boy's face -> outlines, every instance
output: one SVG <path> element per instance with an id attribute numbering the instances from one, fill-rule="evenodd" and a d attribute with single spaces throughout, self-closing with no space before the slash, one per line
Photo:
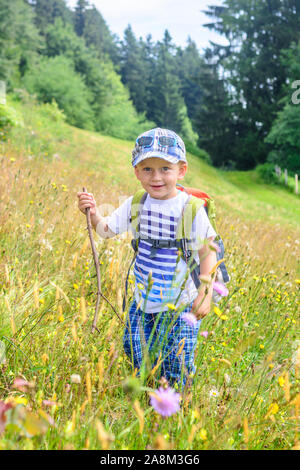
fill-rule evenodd
<path id="1" fill-rule="evenodd" d="M 145 159 L 134 168 L 136 176 L 139 180 L 144 188 L 152 198 L 159 199 L 168 199 L 176 196 L 177 192 L 176 185 L 177 181 L 184 177 L 187 170 L 187 164 L 182 162 L 176 164 L 172 164 L 163 159 L 155 157 Z"/>

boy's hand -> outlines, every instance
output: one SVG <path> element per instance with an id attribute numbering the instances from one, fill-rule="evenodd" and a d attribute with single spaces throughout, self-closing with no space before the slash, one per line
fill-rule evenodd
<path id="1" fill-rule="evenodd" d="M 92 193 L 83 192 L 79 192 L 77 193 L 78 201 L 78 207 L 80 211 L 84 214 L 86 214 L 85 210 L 89 207 L 90 209 L 90 215 L 92 216 L 96 215 L 97 210 L 96 206 L 96 202 Z"/>
<path id="2" fill-rule="evenodd" d="M 192 313 L 196 316 L 197 320 L 199 320 L 203 318 L 210 312 L 211 306 L 211 294 L 209 293 L 205 294 L 205 292 L 201 292 L 198 296 L 194 301 L 192 308 Z"/>

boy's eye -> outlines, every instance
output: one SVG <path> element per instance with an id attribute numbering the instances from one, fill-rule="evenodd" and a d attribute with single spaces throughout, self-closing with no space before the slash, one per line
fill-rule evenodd
<path id="1" fill-rule="evenodd" d="M 147 167 L 143 168 L 143 172 L 144 171 L 148 172 L 151 171 L 151 168 Z"/>
<path id="2" fill-rule="evenodd" d="M 163 167 L 163 171 L 168 171 L 169 169 L 169 167 Z"/>

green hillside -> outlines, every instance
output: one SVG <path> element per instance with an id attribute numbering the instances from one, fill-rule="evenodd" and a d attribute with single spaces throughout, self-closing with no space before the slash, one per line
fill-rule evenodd
<path id="1" fill-rule="evenodd" d="M 22 116 L 24 127 L 16 127 L 10 134 L 14 149 L 25 150 L 35 158 L 41 159 L 46 163 L 52 160 L 56 155 L 69 166 L 75 168 L 80 168 L 82 177 L 92 173 L 95 178 L 94 187 L 97 188 L 97 178 L 107 188 L 112 187 L 114 192 L 130 195 L 138 186 L 131 167 L 131 153 L 135 141 L 129 142 L 72 127 L 64 123 L 56 113 L 56 108 L 49 105 L 23 105 L 14 101 L 13 105 Z M 257 218 L 264 221 L 299 227 L 300 219 L 300 198 L 281 186 L 261 184 L 255 171 L 243 172 L 224 172 L 210 166 L 198 157 L 188 154 L 189 169 L 183 184 L 203 189 L 215 198 L 220 208 L 238 215 L 247 220 Z"/>

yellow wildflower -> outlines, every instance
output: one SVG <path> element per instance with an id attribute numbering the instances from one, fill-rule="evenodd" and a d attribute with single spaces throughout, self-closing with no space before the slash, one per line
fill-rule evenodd
<path id="1" fill-rule="evenodd" d="M 281 387 L 283 387 L 285 383 L 285 378 L 282 376 L 281 375 L 278 379 L 278 382 Z"/>
<path id="2" fill-rule="evenodd" d="M 167 306 L 169 310 L 176 310 L 176 306 L 174 304 L 170 303 L 168 303 Z"/>
<path id="3" fill-rule="evenodd" d="M 207 440 L 207 431 L 203 428 L 202 428 L 199 433 L 199 435 L 200 439 L 204 441 Z"/>
<path id="4" fill-rule="evenodd" d="M 218 316 L 220 317 L 222 314 L 221 310 L 216 306 L 214 306 L 214 313 Z"/>
<path id="5" fill-rule="evenodd" d="M 75 426 L 73 422 L 71 421 L 67 421 L 67 422 L 64 428 L 64 432 L 67 437 L 71 436 L 73 433 L 75 429 Z"/>
<path id="6" fill-rule="evenodd" d="M 49 361 L 49 357 L 45 352 L 42 356 L 42 360 L 44 364 Z"/>
<path id="7" fill-rule="evenodd" d="M 24 397 L 16 397 L 15 399 L 14 397 L 14 402 L 17 404 L 22 404 L 26 406 L 28 402 L 28 400 Z"/>
<path id="8" fill-rule="evenodd" d="M 279 407 L 277 403 L 275 402 L 273 403 L 269 406 L 269 407 L 266 417 L 271 416 L 269 415 L 274 415 L 279 411 Z"/>

